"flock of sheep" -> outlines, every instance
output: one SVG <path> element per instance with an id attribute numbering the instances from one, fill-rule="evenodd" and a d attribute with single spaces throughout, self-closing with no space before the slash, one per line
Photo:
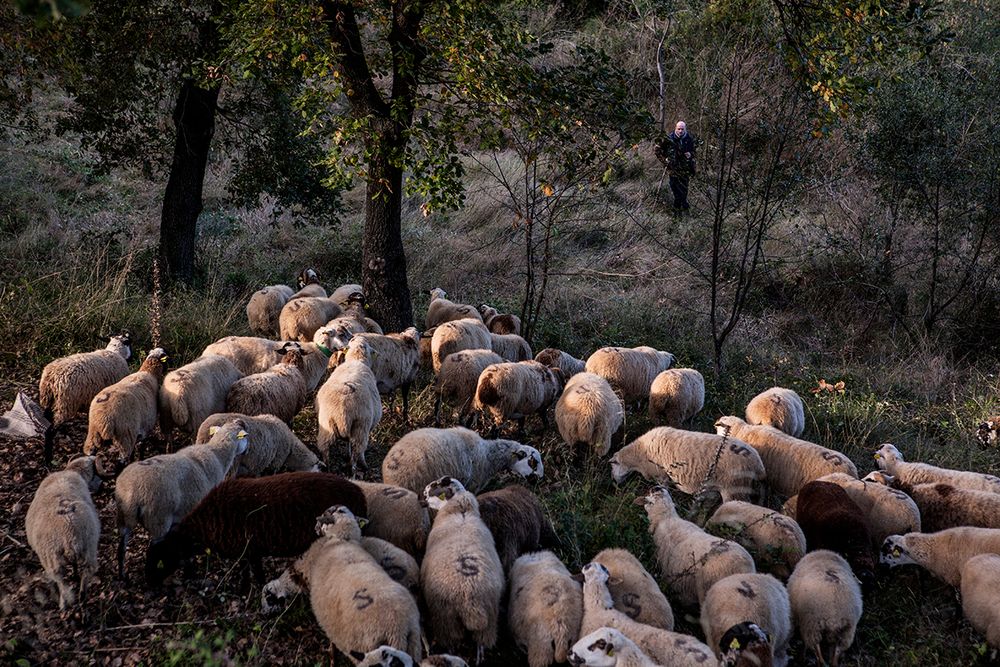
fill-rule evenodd
<path id="1" fill-rule="evenodd" d="M 96 568 L 100 522 L 91 494 L 104 478 L 115 478 L 119 576 L 124 578 L 128 537 L 141 528 L 151 538 L 144 569 L 148 585 L 157 586 L 187 559 L 208 549 L 223 558 L 246 560 L 260 583 L 264 583 L 264 557 L 297 558 L 280 577 L 263 585 L 263 611 L 272 612 L 298 591 L 308 594 L 314 614 L 333 646 L 362 666 L 463 665 L 461 657 L 424 655 L 428 646 L 482 660 L 504 623 L 532 667 L 561 663 L 629 667 L 657 665 L 783 665 L 795 631 L 820 662 L 835 664 L 851 645 L 862 611 L 862 592 L 876 579 L 875 565 L 918 564 L 962 591 L 964 614 L 995 648 L 1000 642 L 1000 478 L 906 461 L 891 443 L 874 454 L 881 470 L 859 480 L 855 464 L 843 454 L 804 440 L 804 405 L 795 392 L 775 386 L 750 401 L 744 417 L 720 417 L 715 435 L 681 429 L 704 407 L 704 380 L 696 369 L 673 368 L 674 355 L 648 347 L 599 349 L 584 362 L 554 348 L 532 355 L 516 317 L 449 301 L 442 290 L 433 290 L 423 335 L 414 328 L 386 335 L 366 313 L 360 285 L 345 285 L 329 295 L 309 269 L 299 276 L 299 291 L 276 285 L 256 292 L 246 309 L 252 330 L 270 338 L 228 337 L 209 345 L 199 359 L 167 373 L 164 349 L 150 350 L 136 373 L 129 374 L 130 336 L 111 336 L 106 348 L 58 359 L 44 368 L 39 385 L 40 402 L 54 424 L 45 441 L 49 458 L 55 433 L 81 410 L 90 409 L 82 456 L 42 481 L 26 515 L 27 540 L 58 589 L 60 609 L 77 603 Z M 660 572 L 658 581 L 625 549 L 605 549 L 574 576 L 551 550 L 560 542 L 536 495 L 519 484 L 475 495 L 504 470 L 531 479 L 545 474 L 540 451 L 511 439 L 485 439 L 469 425 L 493 432 L 507 423 L 553 411 L 559 433 L 578 456 L 606 457 L 629 409 L 644 402 L 657 426 L 610 456 L 611 476 L 619 483 L 633 472 L 660 485 L 636 500 L 648 517 Z M 458 412 L 459 427 L 414 429 L 396 442 L 383 457 L 381 482 L 363 481 L 371 431 L 399 389 L 407 416 L 409 391 L 422 366 L 434 371 L 435 426 L 440 426 L 443 402 Z M 187 433 L 196 444 L 134 462 L 137 445 L 157 429 Z M 318 431 L 315 454 L 288 426 L 314 394 Z M 704 640 L 674 631 L 674 610 L 699 611 Z M 694 523 L 677 514 L 673 491 L 694 495 L 708 519 Z M 321 472 L 322 468 L 350 470 L 350 477 Z M 980 438 L 996 437 L 990 421 Z"/>

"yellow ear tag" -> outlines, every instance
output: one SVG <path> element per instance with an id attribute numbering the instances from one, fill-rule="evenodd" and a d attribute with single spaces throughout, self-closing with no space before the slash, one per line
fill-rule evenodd
<path id="1" fill-rule="evenodd" d="M 614 656 L 614 648 L 612 647 L 608 647 L 606 654 L 607 656 L 612 657 Z"/>
<path id="2" fill-rule="evenodd" d="M 166 362 L 167 361 L 169 357 L 165 355 L 160 358 L 161 363 L 162 362 Z"/>
<path id="3" fill-rule="evenodd" d="M 215 435 L 219 429 L 219 427 L 217 426 L 211 426 L 209 430 L 209 434 L 211 435 Z"/>
<path id="4" fill-rule="evenodd" d="M 734 638 L 731 642 L 729 646 L 729 648 L 733 650 L 737 650 L 741 648 L 740 641 L 736 638 Z"/>
<path id="5" fill-rule="evenodd" d="M 447 500 L 446 499 L 446 493 L 442 493 L 438 495 L 438 498 L 443 501 Z"/>
<path id="6" fill-rule="evenodd" d="M 368 525 L 369 521 L 368 520 L 363 518 L 359 518 L 358 520 L 358 524 L 360 528 L 363 528 Z"/>
<path id="7" fill-rule="evenodd" d="M 248 436 L 247 432 L 246 432 L 242 430 L 238 433 L 238 438 L 244 438 Z"/>
<path id="8" fill-rule="evenodd" d="M 893 557 L 898 557 L 902 554 L 901 553 L 900 549 L 896 548 L 894 548 L 892 552 Z"/>
<path id="9" fill-rule="evenodd" d="M 874 455 L 874 459 L 879 460 L 881 457 L 882 456 L 878 453 L 875 453 Z"/>

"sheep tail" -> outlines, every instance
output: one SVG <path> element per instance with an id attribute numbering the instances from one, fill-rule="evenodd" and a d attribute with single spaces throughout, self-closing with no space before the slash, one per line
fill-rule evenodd
<path id="1" fill-rule="evenodd" d="M 554 650 L 553 657 L 553 661 L 560 664 L 568 662 L 568 654 L 570 649 L 577 639 L 576 635 L 572 632 L 570 627 L 560 618 L 556 618 L 552 641 L 552 645 Z"/>
<path id="2" fill-rule="evenodd" d="M 500 403 L 502 397 L 493 380 L 494 378 L 493 374 L 484 372 L 480 383 L 480 387 L 476 397 L 479 403 L 486 405 L 496 405 Z"/>

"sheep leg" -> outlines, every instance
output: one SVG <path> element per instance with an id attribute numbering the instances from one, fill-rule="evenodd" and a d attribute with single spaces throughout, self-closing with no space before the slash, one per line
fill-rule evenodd
<path id="1" fill-rule="evenodd" d="M 543 433 L 549 430 L 550 424 L 548 417 L 548 413 L 547 408 L 541 411 L 540 415 L 543 426 Z"/>
<path id="2" fill-rule="evenodd" d="M 409 402 L 410 382 L 402 385 L 401 389 L 404 421 L 408 424 L 410 423 L 409 416 Z"/>
<path id="3" fill-rule="evenodd" d="M 57 427 L 50 424 L 49 428 L 46 429 L 44 436 L 43 463 L 47 464 L 51 464 L 53 455 L 55 434 Z"/>
<path id="4" fill-rule="evenodd" d="M 437 393 L 435 401 L 434 414 L 434 427 L 440 427 L 440 417 L 442 402 L 442 397 L 441 393 Z"/>
<path id="5" fill-rule="evenodd" d="M 525 426 L 526 418 L 522 417 L 518 419 L 517 437 L 522 438 L 526 437 L 526 431 Z"/>
<path id="6" fill-rule="evenodd" d="M 118 570 L 118 576 L 121 581 L 126 581 L 125 564 L 126 552 L 129 529 L 123 526 L 119 526 L 119 538 L 117 554 Z"/>

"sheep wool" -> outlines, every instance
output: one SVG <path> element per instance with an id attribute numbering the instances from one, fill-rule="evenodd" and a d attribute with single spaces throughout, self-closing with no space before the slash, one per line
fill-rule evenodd
<path id="1" fill-rule="evenodd" d="M 690 636 L 638 623 L 613 607 L 613 601 L 607 587 L 609 573 L 603 565 L 591 562 L 583 567 L 583 601 L 584 607 L 580 633 L 585 636 L 603 627 L 614 628 L 636 643 L 639 648 L 660 664 L 674 666 L 715 665 L 715 657 L 709 647 Z"/>
<path id="2" fill-rule="evenodd" d="M 415 380 L 420 367 L 419 350 L 420 334 L 416 328 L 411 327 L 400 333 L 384 335 L 366 333 L 353 336 L 348 345 L 346 357 L 349 360 L 367 360 L 377 382 L 377 387 L 380 394 L 392 396 L 398 388 L 402 393 L 404 418 L 408 417 L 409 397 L 410 387 Z"/>
<path id="3" fill-rule="evenodd" d="M 544 470 L 540 453 L 532 447 L 509 440 L 484 440 L 475 432 L 460 426 L 448 429 L 422 428 L 410 432 L 397 441 L 386 455 L 382 465 L 383 482 L 419 493 L 432 481 L 446 475 L 454 477 L 472 492 L 478 491 L 500 472 L 510 470 L 525 478 L 543 478 Z"/>
<path id="4" fill-rule="evenodd" d="M 217 429 L 208 444 L 186 447 L 174 453 L 156 456 L 128 465 L 117 478 L 115 488 L 116 513 L 119 536 L 118 553 L 119 574 L 123 579 L 128 538 L 141 524 L 149 535 L 151 542 L 159 541 L 167 534 L 171 527 L 185 517 L 233 468 L 237 458 L 247 450 L 248 440 L 242 421 L 234 420 Z"/>
<path id="5" fill-rule="evenodd" d="M 729 501 L 721 505 L 711 517 L 706 525 L 706 529 L 741 544 L 754 558 L 758 571 L 767 572 L 783 580 L 787 579 L 807 549 L 806 538 L 801 528 L 795 520 L 768 508 L 741 501 Z"/>
<path id="6" fill-rule="evenodd" d="M 986 637 L 988 645 L 995 651 L 1000 648 L 1000 581 L 1000 555 L 993 553 L 984 553 L 968 559 L 961 569 L 961 593 L 963 613 L 975 629 Z"/>
<path id="7" fill-rule="evenodd" d="M 672 594 L 682 605 L 693 606 L 701 603 L 714 583 L 730 575 L 756 573 L 755 564 L 749 553 L 737 543 L 710 535 L 693 523 L 680 518 L 668 490 L 659 486 L 642 499 L 650 525 L 649 529 L 657 550 L 657 560 L 660 566 L 662 577 Z"/>
<path id="8" fill-rule="evenodd" d="M 586 371 L 603 376 L 620 395 L 625 403 L 630 404 L 648 399 L 653 382 L 658 374 L 670 368 L 676 361 L 674 354 L 643 346 L 634 348 L 608 347 L 599 349 L 586 360 Z"/>
<path id="9" fill-rule="evenodd" d="M 275 363 L 287 342 L 275 341 L 263 338 L 231 336 L 219 340 L 206 347 L 202 354 L 204 356 L 215 354 L 228 358 L 244 376 L 268 371 Z M 324 352 L 314 343 L 306 343 L 301 345 L 304 357 L 304 368 L 303 372 L 309 391 L 316 390 L 326 372 L 330 351 Z"/>
<path id="10" fill-rule="evenodd" d="M 50 418 L 54 428 L 84 410 L 101 390 L 123 379 L 129 372 L 128 360 L 131 356 L 130 337 L 127 332 L 108 338 L 106 348 L 93 351 L 74 354 L 54 360 L 44 367 L 39 382 L 39 403 Z"/>
<path id="11" fill-rule="evenodd" d="M 93 400 L 90 405 L 87 437 L 83 448 L 86 455 L 116 451 L 119 461 L 125 462 L 130 460 L 137 443 L 152 434 L 157 422 L 157 400 L 159 387 L 164 375 L 167 356 L 162 348 L 156 348 L 150 351 L 137 372 L 102 390 Z"/>
<path id="12" fill-rule="evenodd" d="M 569 659 L 570 664 L 582 667 L 661 667 L 655 663 L 631 640 L 615 628 L 602 627 L 581 638 L 574 644 Z"/>
<path id="13" fill-rule="evenodd" d="M 86 597 L 87 588 L 98 567 L 97 553 L 100 534 L 100 520 L 90 494 L 96 490 L 101 481 L 96 471 L 94 457 L 81 457 L 71 461 L 64 470 L 49 474 L 39 485 L 26 514 L 25 527 L 28 544 L 38 557 L 47 578 L 58 587 L 60 611 Z"/>
<path id="14" fill-rule="evenodd" d="M 404 586 L 415 598 L 420 592 L 420 576 L 419 565 L 413 556 L 389 542 L 375 537 L 366 536 L 361 538 L 361 545 L 390 578 Z"/>
<path id="15" fill-rule="evenodd" d="M 225 411 L 227 396 L 233 384 L 242 378 L 242 374 L 229 359 L 218 355 L 207 355 L 166 374 L 159 392 L 160 420 L 162 430 L 166 432 L 175 427 L 189 434 L 194 434 L 201 424 L 211 415 Z"/>
<path id="16" fill-rule="evenodd" d="M 798 496 L 796 511 L 796 518 L 805 536 L 809 550 L 826 549 L 839 553 L 851 564 L 852 569 L 865 586 L 873 584 L 875 575 L 875 558 L 872 539 L 864 513 L 843 488 L 830 482 L 813 481 L 803 486 Z"/>
<path id="17" fill-rule="evenodd" d="M 733 574 L 718 581 L 708 590 L 701 608 L 701 625 L 709 646 L 714 647 L 720 660 L 728 647 L 721 642 L 723 636 L 728 630 L 745 622 L 753 623 L 766 633 L 770 640 L 770 650 L 774 666 L 779 667 L 786 665 L 788 660 L 787 651 L 792 632 L 791 610 L 788 593 L 782 583 L 769 574 Z"/>
<path id="18" fill-rule="evenodd" d="M 344 304 L 350 302 L 352 296 L 359 294 L 362 296 L 362 304 L 364 298 L 362 285 L 357 284 L 345 284 L 336 288 L 329 296 L 330 300 L 338 304 Z"/>
<path id="19" fill-rule="evenodd" d="M 831 482 L 841 486 L 861 509 L 866 518 L 873 541 L 880 545 L 888 535 L 922 531 L 922 520 L 920 511 L 912 498 L 904 492 L 885 485 L 866 480 L 859 480 L 845 473 L 833 473 L 819 477 L 817 481 Z M 790 498 L 789 505 L 797 504 Z M 790 515 L 794 518 L 794 510 Z"/>
<path id="20" fill-rule="evenodd" d="M 486 412 L 497 426 L 507 420 L 518 420 L 523 431 L 524 419 L 533 414 L 539 414 L 546 428 L 548 424 L 547 410 L 557 399 L 562 389 L 561 374 L 535 361 L 494 364 L 484 369 L 478 380 L 473 405 L 474 409 Z"/>
<path id="21" fill-rule="evenodd" d="M 316 296 L 294 297 L 283 306 L 279 316 L 279 330 L 281 339 L 287 341 L 310 342 L 318 329 L 341 314 L 341 308 L 332 299 Z"/>
<path id="22" fill-rule="evenodd" d="M 436 327 L 431 337 L 431 352 L 433 369 L 435 374 L 439 373 L 443 360 L 449 355 L 463 350 L 478 349 L 492 350 L 492 336 L 481 321 L 473 319 L 460 319 L 446 322 Z"/>
<path id="23" fill-rule="evenodd" d="M 555 407 L 555 418 L 560 435 L 567 444 L 576 447 L 584 446 L 593 451 L 600 457 L 606 456 L 610 450 L 612 437 L 622 426 L 624 419 L 624 406 L 605 378 L 591 373 L 581 372 L 570 377 Z"/>
<path id="24" fill-rule="evenodd" d="M 612 478 L 619 484 L 633 471 L 638 472 L 646 479 L 662 483 L 670 481 L 685 493 L 694 494 L 709 486 L 719 489 L 723 500 L 749 500 L 755 497 L 765 476 L 765 465 L 755 449 L 733 435 L 716 435 L 682 430 L 670 427 L 656 427 L 614 454 L 610 459 Z"/>
<path id="25" fill-rule="evenodd" d="M 369 523 L 365 530 L 366 535 L 387 541 L 415 557 L 423 553 L 430 528 L 430 520 L 426 509 L 421 505 L 419 496 L 413 491 L 397 486 L 371 482 L 355 481 L 365 494 L 367 505 Z"/>
<path id="26" fill-rule="evenodd" d="M 264 336 L 276 336 L 279 332 L 279 317 L 283 307 L 293 295 L 293 289 L 286 285 L 272 285 L 255 292 L 251 297 L 246 307 L 246 312 L 250 328 L 254 333 Z"/>
<path id="27" fill-rule="evenodd" d="M 554 663 L 565 663 L 572 646 L 579 635 L 583 609 L 582 590 L 561 561 L 550 550 L 519 556 L 510 570 L 510 601 L 508 607 L 508 625 L 519 648 L 527 653 L 529 667 L 546 667 Z"/>
<path id="28" fill-rule="evenodd" d="M 319 472 L 319 459 L 292 431 L 285 422 L 272 415 L 247 416 L 240 413 L 216 413 L 204 420 L 198 430 L 195 440 L 196 445 L 208 442 L 211 438 L 210 432 L 213 427 L 219 427 L 228 422 L 239 418 L 245 426 L 249 440 L 253 445 L 239 460 L 237 476 L 257 476 L 287 471 Z"/>
<path id="29" fill-rule="evenodd" d="M 790 389 L 779 387 L 773 387 L 754 397 L 748 404 L 745 412 L 746 422 L 752 425 L 765 425 L 774 427 L 796 438 L 802 434 L 805 428 L 805 422 L 804 403 L 797 393 Z"/>
<path id="30" fill-rule="evenodd" d="M 947 484 L 918 484 L 908 491 L 919 508 L 922 522 L 922 531 L 929 533 L 960 526 L 969 526 L 987 528 L 1000 528 L 1000 494 L 954 487 Z"/>
<path id="31" fill-rule="evenodd" d="M 433 638 L 445 648 L 457 648 L 468 632 L 477 646 L 477 657 L 481 658 L 483 649 L 493 647 L 497 639 L 500 604 L 505 588 L 504 572 L 489 530 L 480 518 L 478 501 L 460 482 L 449 477 L 443 477 L 427 485 L 423 494 L 430 508 L 437 511 L 427 542 L 426 552 L 421 565 L 421 586 L 428 610 L 428 627 Z"/>
<path id="32" fill-rule="evenodd" d="M 874 456 L 880 469 L 893 476 L 898 484 L 913 487 L 919 484 L 932 483 L 943 483 L 958 488 L 996 493 L 1000 493 L 1000 480 L 997 476 L 968 471 L 947 469 L 924 463 L 906 462 L 897 448 L 889 442 L 881 446 Z"/>
<path id="33" fill-rule="evenodd" d="M 703 375 L 695 369 L 685 368 L 673 368 L 662 372 L 655 377 L 650 390 L 649 403 L 649 418 L 656 423 L 678 428 L 689 421 L 703 409 L 705 397 L 705 387 Z"/>
<path id="34" fill-rule="evenodd" d="M 953 586 L 959 586 L 962 566 L 972 557 L 984 553 L 1000 553 L 1000 529 L 965 527 L 956 527 L 930 534 L 924 533 L 911 533 L 904 535 L 894 535 L 887 538 L 881 548 L 880 563 L 892 567 L 908 564 L 916 564 L 926 569 L 934 576 Z"/>
<path id="35" fill-rule="evenodd" d="M 362 518 L 366 513 L 366 503 L 363 493 L 356 485 L 337 475 L 326 473 L 293 472 L 258 478 L 241 478 L 224 481 L 209 492 L 161 541 L 151 544 L 147 554 L 146 571 L 147 581 L 152 585 L 158 585 L 173 572 L 182 560 L 208 549 L 225 559 L 244 559 L 249 562 L 259 582 L 263 583 L 262 557 L 291 557 L 301 555 L 315 539 L 315 517 L 333 505 L 344 505 Z"/>
<path id="36" fill-rule="evenodd" d="M 798 439 L 770 426 L 754 426 L 735 416 L 725 416 L 715 422 L 717 433 L 737 438 L 749 444 L 758 452 L 767 472 L 766 480 L 771 490 L 785 497 L 796 495 L 801 487 L 808 482 L 828 474 L 841 472 L 857 478 L 857 470 L 854 464 L 846 455 L 807 441 Z"/>
<path id="37" fill-rule="evenodd" d="M 304 373 L 305 365 L 302 348 L 297 343 L 286 343 L 280 350 L 283 354 L 282 360 L 265 372 L 249 375 L 235 382 L 230 389 L 226 401 L 226 411 L 250 415 L 272 414 L 288 424 L 305 405 L 308 389 Z"/>
<path id="38" fill-rule="evenodd" d="M 464 425 L 472 409 L 472 403 L 479 376 L 489 365 L 502 363 L 503 359 L 491 350 L 465 350 L 448 355 L 443 361 L 434 383 L 436 397 L 435 406 L 435 426 L 439 426 L 442 402 L 447 399 L 450 405 L 460 408 L 459 423 Z"/>
<path id="39" fill-rule="evenodd" d="M 559 541 L 547 517 L 537 496 L 523 486 L 514 484 L 495 491 L 481 494 L 477 498 L 481 519 L 493 536 L 496 549 L 505 573 L 509 572 L 515 560 L 522 554 L 537 551 L 542 548 L 553 548 L 559 546 Z"/>
<path id="40" fill-rule="evenodd" d="M 351 469 L 368 469 L 365 457 L 372 429 L 382 419 L 382 403 L 378 392 L 376 379 L 370 368 L 363 361 L 346 361 L 339 364 L 317 393 L 315 400 L 318 423 L 317 446 L 329 468 L 331 464 L 331 450 L 338 441 L 347 441 L 349 458 Z"/>
<path id="41" fill-rule="evenodd" d="M 362 546 L 359 522 L 348 508 L 336 505 L 323 513 L 317 521 L 317 529 L 322 535 L 293 566 L 308 585 L 312 610 L 317 620 L 331 642 L 337 649 L 358 661 L 367 653 L 384 645 L 398 649 L 418 660 L 422 657 L 420 618 L 415 600 L 403 585 L 391 578 Z"/>
<path id="42" fill-rule="evenodd" d="M 586 362 L 580 359 L 574 357 L 565 352 L 555 348 L 547 348 L 539 352 L 535 357 L 535 361 L 542 363 L 551 368 L 558 368 L 562 373 L 564 378 L 568 379 L 578 373 L 583 373 L 586 369 Z"/>
<path id="43" fill-rule="evenodd" d="M 863 611 L 863 606 L 861 589 L 846 560 L 840 555 L 828 550 L 818 550 L 809 553 L 800 560 L 788 582 L 788 592 L 794 623 L 806 647 L 814 652 L 819 664 L 837 665 L 840 657 L 853 643 L 855 632 Z"/>
<path id="44" fill-rule="evenodd" d="M 505 334 L 491 333 L 491 349 L 506 361 L 513 362 L 532 360 L 533 356 L 530 345 L 520 336 L 514 333 Z"/>
<path id="45" fill-rule="evenodd" d="M 448 322 L 463 319 L 474 319 L 482 322 L 482 316 L 476 308 L 470 305 L 457 303 L 447 299 L 447 294 L 442 288 L 434 288 L 428 292 L 430 296 L 430 301 L 425 322 L 425 328 L 432 328 Z"/>
<path id="46" fill-rule="evenodd" d="M 605 549 L 597 554 L 591 561 L 603 565 L 609 572 L 608 586 L 615 608 L 637 622 L 666 630 L 674 630 L 674 617 L 669 603 L 653 577 L 629 551 L 622 549 Z"/>
<path id="47" fill-rule="evenodd" d="M 518 316 L 511 314 L 501 314 L 497 309 L 485 304 L 481 304 L 478 309 L 483 319 L 484 323 L 491 333 L 502 335 L 511 334 L 521 335 L 521 321 Z"/>

